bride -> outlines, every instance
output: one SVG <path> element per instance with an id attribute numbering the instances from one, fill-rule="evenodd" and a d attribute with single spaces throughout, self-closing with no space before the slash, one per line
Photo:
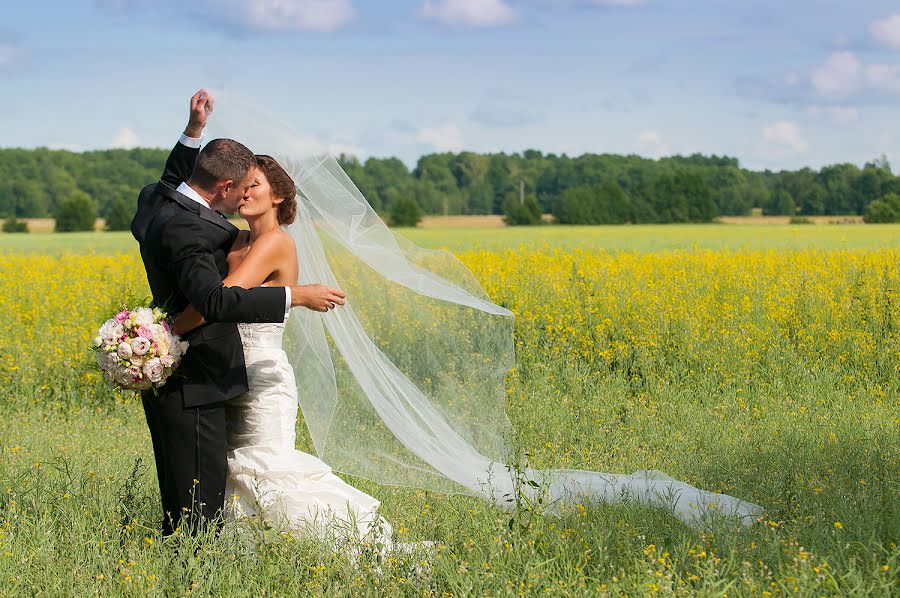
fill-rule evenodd
<path id="1" fill-rule="evenodd" d="M 231 517 L 264 516 L 287 528 L 313 528 L 323 536 L 333 530 L 328 527 L 354 525 L 358 538 L 390 542 L 391 526 L 378 517 L 379 501 L 344 482 L 319 458 L 295 449 L 295 429 L 299 405 L 294 372 L 282 347 L 282 336 L 289 317 L 289 311 L 282 324 L 238 324 L 243 345 L 249 392 L 226 405 L 228 475 L 226 485 L 226 515 Z M 229 274 L 222 282 L 228 287 L 291 286 L 299 279 L 297 251 L 291 236 L 281 228 L 294 222 L 297 210 L 296 187 L 287 172 L 271 156 L 257 155 L 257 168 L 251 172 L 253 182 L 239 206 L 239 213 L 250 228 L 239 233 L 228 255 Z M 204 323 L 204 319 L 195 308 L 189 307 L 174 320 L 174 330 L 180 335 Z M 331 302 L 325 308 L 326 312 L 336 306 Z"/>
<path id="2" fill-rule="evenodd" d="M 514 363 L 512 312 L 491 302 L 469 270 L 447 252 L 420 249 L 388 229 L 333 158 L 293 160 L 293 135 L 280 123 L 271 126 L 242 107 L 228 119 L 243 139 L 255 134 L 254 143 L 283 150 L 278 159 L 260 154 L 253 183 L 238 209 L 250 229 L 238 235 L 229 255 L 226 286 L 290 285 L 310 282 L 343 288 L 351 299 L 338 309 L 326 305 L 325 314 L 297 309 L 281 324 L 240 324 L 250 392 L 228 405 L 228 475 L 226 499 L 230 516 L 261 515 L 293 528 L 312 528 L 321 534 L 342 526 L 361 539 L 372 538 L 390 545 L 391 526 L 378 517 L 379 501 L 344 482 L 332 469 L 379 482 L 479 496 L 502 508 L 524 499 L 556 509 L 563 503 L 637 502 L 666 509 L 692 527 L 704 527 L 721 517 L 751 525 L 761 513 L 761 507 L 730 496 L 704 491 L 655 471 L 615 474 L 581 470 L 543 470 L 506 466 L 504 437 L 512 430 L 504 410 L 505 376 Z M 295 449 L 295 426 L 299 404 L 319 458 Z M 179 335 L 204 322 L 198 312 L 190 307 L 174 321 Z"/>

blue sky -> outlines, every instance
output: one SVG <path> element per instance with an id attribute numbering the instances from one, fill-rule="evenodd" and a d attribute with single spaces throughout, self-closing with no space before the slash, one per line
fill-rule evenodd
<path id="1" fill-rule="evenodd" d="M 0 36 L 0 144 L 4 146 L 82 149 L 170 145 L 185 122 L 187 99 L 200 85 L 222 90 L 219 107 L 233 96 L 292 125 L 303 151 L 349 151 L 362 157 L 395 155 L 412 165 L 420 154 L 436 151 L 519 151 L 529 148 L 572 155 L 588 152 L 634 153 L 652 157 L 698 152 L 733 155 L 750 168 L 792 168 L 848 161 L 860 164 L 884 154 L 900 169 L 900 2 L 883 0 L 396 0 L 105 0 L 58 2 L 34 1 L 5 5 Z"/>

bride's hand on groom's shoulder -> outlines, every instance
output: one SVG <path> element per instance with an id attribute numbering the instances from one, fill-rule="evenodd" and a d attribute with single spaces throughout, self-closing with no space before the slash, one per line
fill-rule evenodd
<path id="1" fill-rule="evenodd" d="M 190 98 L 190 108 L 188 125 L 185 129 L 184 134 L 188 137 L 197 139 L 201 137 L 203 129 L 205 128 L 209 115 L 213 111 L 214 103 L 214 98 L 206 90 L 201 88 Z"/>
<path id="2" fill-rule="evenodd" d="M 326 312 L 338 305 L 344 305 L 346 301 L 344 292 L 338 289 L 324 285 L 318 284 L 303 285 L 290 287 L 291 295 L 291 306 L 296 307 L 301 306 L 317 312 Z"/>

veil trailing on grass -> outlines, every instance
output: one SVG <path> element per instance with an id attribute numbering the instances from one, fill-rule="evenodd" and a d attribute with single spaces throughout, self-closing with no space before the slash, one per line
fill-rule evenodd
<path id="1" fill-rule="evenodd" d="M 504 409 L 506 374 L 514 364 L 513 313 L 491 301 L 470 271 L 449 252 L 419 248 L 388 228 L 333 157 L 303 157 L 319 149 L 281 123 L 219 93 L 209 132 L 243 141 L 255 152 L 273 155 L 292 176 L 298 189 L 298 219 L 286 228 L 296 243 L 300 267 L 299 284 L 319 283 L 344 289 L 348 303 L 325 314 L 294 308 L 285 333 L 284 347 L 295 373 L 302 413 L 319 457 L 335 470 L 381 483 L 480 496 L 502 507 L 511 505 L 514 497 L 544 498 L 544 504 L 632 501 L 667 508 L 688 524 L 701 527 L 709 516 L 725 515 L 750 524 L 761 508 L 729 496 L 706 492 L 651 470 L 628 475 L 576 470 L 515 469 L 507 466 L 506 441 L 513 430 Z"/>

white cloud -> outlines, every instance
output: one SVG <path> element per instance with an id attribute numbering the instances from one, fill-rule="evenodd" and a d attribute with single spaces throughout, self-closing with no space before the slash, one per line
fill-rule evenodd
<path id="1" fill-rule="evenodd" d="M 647 0 L 544 0 L 544 3 L 565 6 L 579 5 L 584 6 L 624 6 L 622 7 L 638 6 L 644 4 Z"/>
<path id="2" fill-rule="evenodd" d="M 867 84 L 875 89 L 895 93 L 900 93 L 900 66 L 877 64 L 875 65 L 870 65 L 865 68 L 865 76 Z"/>
<path id="3" fill-rule="evenodd" d="M 432 127 L 426 127 L 419 130 L 417 137 L 417 142 L 428 145 L 440 152 L 451 151 L 458 151 L 462 149 L 462 135 L 460 129 L 455 124 L 447 124 L 442 126 Z"/>
<path id="4" fill-rule="evenodd" d="M 256 29 L 275 31 L 285 31 L 298 30 L 328 32 L 339 29 L 352 21 L 356 13 L 350 0 L 231 0 L 227 3 L 240 15 L 245 17 L 247 24 Z"/>
<path id="5" fill-rule="evenodd" d="M 848 95 L 857 90 L 861 82 L 861 74 L 862 66 L 857 58 L 851 52 L 843 51 L 832 54 L 823 65 L 814 70 L 812 77 L 812 82 L 816 91 L 823 95 L 834 96 Z"/>
<path id="6" fill-rule="evenodd" d="M 515 20 L 517 13 L 503 0 L 426 0 L 421 8 L 420 13 L 423 18 L 440 22 L 446 25 L 457 26 L 484 27 L 494 27 L 508 24 Z"/>
<path id="7" fill-rule="evenodd" d="M 653 130 L 648 130 L 640 133 L 634 146 L 637 153 L 641 155 L 648 156 L 655 159 L 671 154 L 670 150 L 662 135 L 658 132 Z"/>
<path id="8" fill-rule="evenodd" d="M 781 121 L 764 127 L 762 133 L 763 139 L 770 148 L 777 150 L 788 150 L 794 153 L 804 153 L 809 147 L 808 143 L 804 140 L 800 131 L 794 123 L 786 121 Z"/>
<path id="9" fill-rule="evenodd" d="M 900 94 L 900 66 L 884 64 L 862 64 L 853 53 L 846 51 L 834 53 L 819 67 L 812 72 L 811 81 L 813 89 L 819 97 L 834 100 L 845 100 L 855 94 L 875 94 L 879 93 Z"/>
<path id="10" fill-rule="evenodd" d="M 870 23 L 870 31 L 874 40 L 891 49 L 900 50 L 900 14 L 896 14 L 881 20 Z"/>
<path id="11" fill-rule="evenodd" d="M 111 144 L 113 148 L 128 149 L 133 148 L 138 146 L 140 142 L 139 138 L 133 130 L 127 127 L 122 127 L 118 131 Z"/>
<path id="12" fill-rule="evenodd" d="M 825 106 L 811 105 L 807 111 L 810 117 L 815 118 L 824 118 L 838 125 L 846 125 L 855 122 L 859 119 L 859 112 L 855 107 L 845 106 Z"/>
<path id="13" fill-rule="evenodd" d="M 104 9 L 124 14 L 144 11 L 153 11 L 161 14 L 166 18 L 188 18 L 192 25 L 220 29 L 222 24 L 244 31 L 305 31 L 328 32 L 342 28 L 355 18 L 356 12 L 352 0 L 193 0 L 187 10 L 181 0 L 95 0 Z"/>

